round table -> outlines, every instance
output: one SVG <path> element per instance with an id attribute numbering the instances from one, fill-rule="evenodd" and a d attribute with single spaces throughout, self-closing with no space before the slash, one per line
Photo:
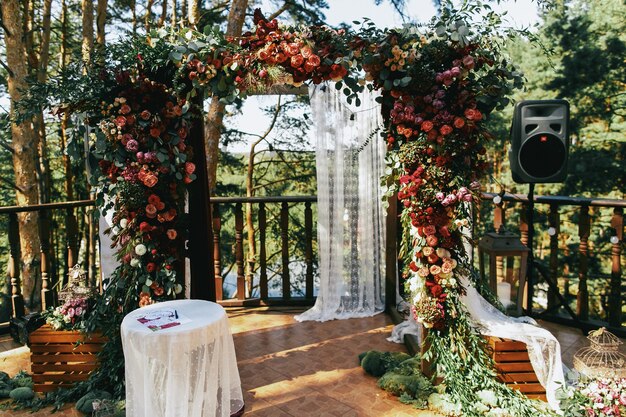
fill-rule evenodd
<path id="1" fill-rule="evenodd" d="M 244 405 L 233 340 L 225 311 L 219 304 L 201 300 L 176 300 L 151 305 L 136 310 L 126 315 L 121 326 L 121 331 L 125 362 L 126 390 L 126 409 L 128 417 L 228 417 L 242 414 Z M 182 324 L 154 331 L 137 319 L 164 310 L 175 312 Z"/>

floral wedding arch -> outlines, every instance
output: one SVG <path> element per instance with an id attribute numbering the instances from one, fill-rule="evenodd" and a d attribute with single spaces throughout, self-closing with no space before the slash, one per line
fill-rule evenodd
<path id="1" fill-rule="evenodd" d="M 188 30 L 178 34 L 154 33 L 145 41 L 134 40 L 109 51 L 109 59 L 82 78 L 82 87 L 65 98 L 65 110 L 85 112 L 89 126 L 96 127 L 93 154 L 98 160 L 100 190 L 117 198 L 105 204 L 114 209 L 112 236 L 120 264 L 111 277 L 91 319 L 91 329 L 102 326 L 111 339 L 101 369 L 89 383 L 121 383 L 119 325 L 124 314 L 140 306 L 175 297 L 182 289 L 177 272 L 188 222 L 183 216 L 185 187 L 196 179 L 196 156 L 188 143 L 191 128 L 201 112 L 196 104 L 205 92 L 227 102 L 281 84 L 299 85 L 333 80 L 349 101 L 359 106 L 358 93 L 365 88 L 380 90 L 384 130 L 379 134 L 388 147 L 389 194 L 396 193 L 402 205 L 404 273 L 415 319 L 431 329 L 427 338 L 431 346 L 424 359 L 430 360 L 443 378 L 442 386 L 466 416 L 484 415 L 476 396 L 484 388 L 495 392 L 503 409 L 515 416 L 548 415 L 541 406 L 498 382 L 482 338 L 472 325 L 460 298 L 466 291 L 458 277 L 470 275 L 471 265 L 463 244 L 462 229 L 470 215 L 468 206 L 479 199 L 480 177 L 486 168 L 484 142 L 490 138 L 483 122 L 494 109 L 502 109 L 508 102 L 508 95 L 521 85 L 521 76 L 500 54 L 500 38 L 491 25 L 468 27 L 477 6 L 466 6 L 461 10 L 446 9 L 428 26 L 381 30 L 366 19 L 355 32 L 319 27 L 284 27 L 255 11 L 256 30 L 232 39 L 213 29 L 201 34 Z M 485 20 L 498 20 L 495 15 L 488 13 Z"/>

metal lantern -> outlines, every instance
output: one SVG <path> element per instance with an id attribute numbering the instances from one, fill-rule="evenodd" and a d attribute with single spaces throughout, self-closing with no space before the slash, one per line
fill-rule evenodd
<path id="1" fill-rule="evenodd" d="M 591 341 L 591 345 L 577 351 L 574 356 L 573 360 L 574 368 L 588 377 L 611 378 L 622 378 L 626 377 L 626 355 L 619 352 L 619 347 L 622 343 L 616 336 L 609 332 L 605 328 L 601 328 L 590 332 L 587 338 Z"/>
<path id="2" fill-rule="evenodd" d="M 63 303 L 71 299 L 82 298 L 92 298 L 96 293 L 95 289 L 91 288 L 88 284 L 88 280 L 86 271 L 82 269 L 80 265 L 77 264 L 69 270 L 68 275 L 69 280 L 67 284 L 59 294 L 59 299 L 61 303 Z"/>
<path id="3" fill-rule="evenodd" d="M 525 291 L 527 263 L 529 249 L 520 241 L 519 236 L 509 232 L 500 227 L 499 231 L 488 233 L 482 237 L 478 245 L 480 276 L 483 283 L 488 282 L 489 286 L 508 311 L 515 312 L 518 316 L 522 314 L 522 310 L 526 303 Z"/>

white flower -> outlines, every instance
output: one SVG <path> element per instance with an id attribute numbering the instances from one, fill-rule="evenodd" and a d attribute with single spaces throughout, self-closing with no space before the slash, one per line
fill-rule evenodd
<path id="1" fill-rule="evenodd" d="M 137 267 L 141 264 L 140 263 L 139 259 L 135 258 L 133 258 L 132 260 L 131 258 L 130 265 L 133 267 Z"/>
<path id="2" fill-rule="evenodd" d="M 120 220 L 120 227 L 124 229 L 125 228 L 126 228 L 128 223 L 128 219 L 124 218 Z"/>
<path id="3" fill-rule="evenodd" d="M 419 280 L 415 277 L 414 277 L 410 279 L 409 284 L 409 288 L 411 292 L 413 292 L 417 291 L 420 285 Z"/>
<path id="4" fill-rule="evenodd" d="M 147 249 L 145 245 L 143 244 L 137 244 L 135 248 L 135 253 L 140 256 L 143 256 L 147 251 Z"/>
<path id="5" fill-rule="evenodd" d="M 489 390 L 482 390 L 478 392 L 477 391 L 477 396 L 480 398 L 481 402 L 487 405 L 492 406 L 494 407 L 498 405 L 498 402 L 496 394 L 493 391 Z"/>
<path id="6" fill-rule="evenodd" d="M 176 284 L 175 287 L 175 292 L 176 294 L 180 294 L 181 293 L 183 288 L 181 284 Z"/>
<path id="7" fill-rule="evenodd" d="M 116 226 L 112 228 L 112 232 L 114 235 L 118 235 L 120 231 L 120 229 Z"/>

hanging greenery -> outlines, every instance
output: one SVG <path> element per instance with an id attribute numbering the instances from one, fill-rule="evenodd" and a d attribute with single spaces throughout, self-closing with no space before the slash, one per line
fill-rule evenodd
<path id="1" fill-rule="evenodd" d="M 112 233 L 120 265 L 106 283 L 106 290 L 98 301 L 88 329 L 101 328 L 111 341 L 104 350 L 100 371 L 88 382 L 88 386 L 109 386 L 117 396 L 123 396 L 123 364 L 119 330 L 122 317 L 134 308 L 176 296 L 182 289 L 174 271 L 181 258 L 180 243 L 185 233 L 181 196 L 186 184 L 194 180 L 193 151 L 185 144 L 192 116 L 201 110 L 190 105 L 194 97 L 205 94 L 217 96 L 227 103 L 253 92 L 268 91 L 273 85 L 331 82 L 358 106 L 358 93 L 366 88 L 379 90 L 385 127 L 379 134 L 388 145 L 388 192 L 397 193 L 403 209 L 405 280 L 416 319 L 431 330 L 428 337 L 431 347 L 426 355 L 443 379 L 441 402 L 455 405 L 451 412 L 473 417 L 500 410 L 513 416 L 550 415 L 543 406 L 498 382 L 481 336 L 471 324 L 459 297 L 466 291 L 458 277 L 469 274 L 470 267 L 460 231 L 469 221 L 468 205 L 479 200 L 480 176 L 486 167 L 484 142 L 491 137 L 482 125 L 492 111 L 505 107 L 510 93 L 522 83 L 521 75 L 500 53 L 499 17 L 486 6 L 466 5 L 459 10 L 444 7 L 441 15 L 427 26 L 380 30 L 366 18 L 355 31 L 336 30 L 326 27 L 285 27 L 267 19 L 257 10 L 254 15 L 256 30 L 235 38 L 227 38 L 217 29 L 208 28 L 203 34 L 187 30 L 179 33 L 153 32 L 146 41 L 130 40 L 110 49 L 104 67 L 94 68 L 86 77 L 64 76 L 78 85 L 69 92 L 64 82 L 43 89 L 65 111 L 85 113 L 95 142 L 92 152 L 98 161 L 99 205 L 114 209 Z M 490 407 L 480 407 L 481 396 L 496 396 Z M 482 21 L 472 22 L 480 14 Z"/>

